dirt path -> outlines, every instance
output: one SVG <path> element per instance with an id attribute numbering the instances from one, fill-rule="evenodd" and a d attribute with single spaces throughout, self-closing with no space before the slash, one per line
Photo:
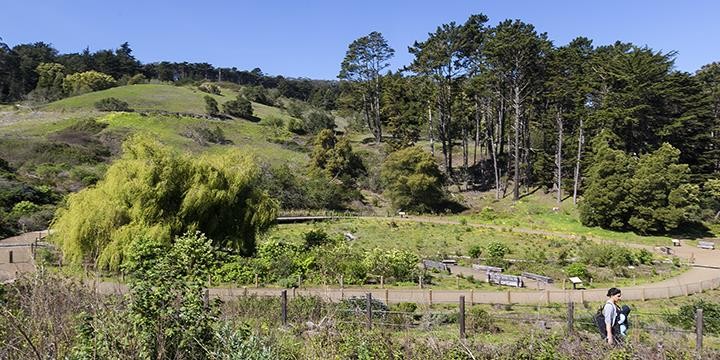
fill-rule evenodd
<path id="1" fill-rule="evenodd" d="M 336 301 L 353 296 L 362 296 L 366 293 L 372 293 L 374 297 L 391 303 L 404 302 L 431 303 L 455 303 L 461 295 L 466 297 L 466 301 L 473 303 L 513 303 L 530 304 L 575 301 L 603 301 L 605 289 L 586 290 L 582 291 L 562 290 L 554 286 L 542 287 L 536 291 L 528 290 L 539 288 L 538 284 L 528 281 L 524 290 L 505 289 L 498 291 L 407 289 L 343 288 L 315 287 L 311 288 L 291 289 L 291 296 L 309 295 L 321 297 L 331 301 Z M 626 300 L 639 300 L 663 298 L 686 295 L 720 287 L 720 256 L 716 250 L 707 250 L 686 246 L 672 247 L 675 255 L 687 261 L 694 260 L 695 267 L 673 278 L 653 283 L 622 288 Z M 0 241 L 0 281 L 14 278 L 18 273 L 31 272 L 35 270 L 34 264 L 31 257 L 29 244 L 46 236 L 48 232 L 33 232 Z M 275 288 L 242 288 L 210 288 L 210 296 L 228 300 L 241 295 L 278 296 L 283 289 Z M 122 284 L 103 282 L 91 283 L 98 291 L 107 294 L 122 294 L 127 292 L 126 286 Z M 459 222 L 439 219 L 416 217 L 391 219 L 395 220 L 423 222 L 453 225 L 460 225 Z M 513 228 L 514 232 L 554 236 L 574 239 L 574 235 L 520 228 Z M 485 273 L 468 267 L 454 266 L 450 269 L 455 274 L 472 275 L 480 279 L 485 277 Z M 464 224 L 468 226 L 499 229 L 504 227 L 482 224 Z M 627 243 L 624 245 L 656 251 L 652 246 Z M 9 251 L 13 251 L 14 263 L 8 264 Z M 595 241 L 604 240 L 594 237 L 587 237 Z"/>

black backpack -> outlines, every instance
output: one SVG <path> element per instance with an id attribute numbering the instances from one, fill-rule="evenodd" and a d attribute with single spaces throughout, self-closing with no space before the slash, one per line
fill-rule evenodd
<path id="1" fill-rule="evenodd" d="M 605 317 L 603 311 L 605 304 L 602 305 L 597 311 L 593 318 L 594 322 L 597 327 L 599 332 L 603 338 L 607 337 L 605 322 Z M 617 317 L 614 326 L 613 324 L 612 330 L 613 334 L 620 334 L 618 321 Z M 618 312 L 618 318 L 620 313 Z"/>

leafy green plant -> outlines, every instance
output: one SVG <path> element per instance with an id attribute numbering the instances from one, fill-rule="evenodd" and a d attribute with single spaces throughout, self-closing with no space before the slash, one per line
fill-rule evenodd
<path id="1" fill-rule="evenodd" d="M 97 110 L 110 112 L 111 111 L 123 111 L 128 112 L 132 111 L 128 103 L 119 99 L 112 97 L 104 98 L 94 103 L 94 105 Z"/>
<path id="2" fill-rule="evenodd" d="M 582 263 L 576 262 L 569 265 L 565 267 L 565 272 L 567 276 L 572 277 L 578 277 L 582 279 L 590 279 L 590 273 L 588 270 L 586 265 Z"/>

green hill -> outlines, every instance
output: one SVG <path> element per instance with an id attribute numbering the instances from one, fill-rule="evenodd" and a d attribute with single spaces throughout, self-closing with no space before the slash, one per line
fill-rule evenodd
<path id="1" fill-rule="evenodd" d="M 42 107 L 42 111 L 71 111 L 94 110 L 94 104 L 101 99 L 112 97 L 125 101 L 136 111 L 161 111 L 191 113 L 201 114 L 205 113 L 205 105 L 204 96 L 208 94 L 191 87 L 157 84 L 138 84 L 134 85 L 122 86 L 100 91 L 88 93 L 59 100 L 48 104 Z M 253 107 L 256 117 L 263 118 L 269 116 L 277 116 L 283 118 L 290 116 L 280 113 L 279 109 L 253 102 Z M 237 96 L 237 92 L 223 87 L 221 95 L 211 95 L 221 104 L 233 99 Z"/>

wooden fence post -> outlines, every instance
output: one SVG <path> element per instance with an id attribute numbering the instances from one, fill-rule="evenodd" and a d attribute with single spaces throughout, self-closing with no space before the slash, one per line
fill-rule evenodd
<path id="1" fill-rule="evenodd" d="M 474 304 L 474 289 L 471 289 L 470 292 L 470 305 L 473 306 Z"/>
<path id="2" fill-rule="evenodd" d="M 259 286 L 259 276 L 256 272 L 254 280 L 255 284 L 255 288 L 258 288 Z"/>
<path id="3" fill-rule="evenodd" d="M 283 326 L 287 326 L 287 290 L 282 290 L 281 295 L 281 312 L 282 324 Z"/>
<path id="4" fill-rule="evenodd" d="M 433 302 L 433 300 L 432 289 L 429 289 L 428 292 L 429 305 L 432 306 Z"/>
<path id="5" fill-rule="evenodd" d="M 574 328 L 574 304 L 572 301 L 568 302 L 567 315 L 567 324 L 568 328 L 567 330 L 569 335 L 573 334 Z"/>
<path id="6" fill-rule="evenodd" d="M 389 306 L 389 289 L 385 289 L 385 304 Z"/>
<path id="7" fill-rule="evenodd" d="M 367 328 L 370 329 L 372 328 L 372 294 L 367 292 L 366 296 L 367 316 Z"/>
<path id="8" fill-rule="evenodd" d="M 459 318 L 460 336 L 461 340 L 466 338 L 465 317 L 465 297 L 461 295 L 459 298 Z"/>
<path id="9" fill-rule="evenodd" d="M 13 262 L 13 252 L 11 249 L 8 254 L 9 256 L 9 263 L 12 264 Z"/>
<path id="10" fill-rule="evenodd" d="M 702 359 L 703 335 L 703 309 L 699 307 L 696 311 L 696 318 L 695 316 L 696 324 L 696 359 Z"/>

